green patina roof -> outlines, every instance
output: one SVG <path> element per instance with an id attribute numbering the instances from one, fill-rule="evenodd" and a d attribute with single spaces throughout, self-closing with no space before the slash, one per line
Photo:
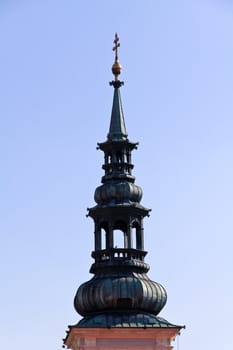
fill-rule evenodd
<path id="1" fill-rule="evenodd" d="M 109 131 L 108 136 L 108 140 L 111 141 L 122 141 L 127 140 L 127 133 L 125 125 L 124 116 L 122 106 L 120 92 L 120 88 L 119 90 L 120 84 L 118 86 L 114 84 L 114 91 L 113 102 L 111 118 Z"/>
<path id="2" fill-rule="evenodd" d="M 129 327 L 136 328 L 182 328 L 185 326 L 175 325 L 162 318 L 149 313 L 140 312 L 136 312 L 132 313 L 132 311 L 129 313 L 120 313 L 116 312 L 108 313 L 101 313 L 94 315 L 85 317 L 79 321 L 77 325 L 71 327 L 86 328 L 90 327 L 111 328 L 127 328 Z"/>

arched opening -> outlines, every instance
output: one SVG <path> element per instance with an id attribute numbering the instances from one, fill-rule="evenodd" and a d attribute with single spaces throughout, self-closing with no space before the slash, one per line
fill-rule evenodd
<path id="1" fill-rule="evenodd" d="M 131 236 L 132 242 L 132 246 L 133 248 L 141 250 L 142 248 L 142 242 L 141 227 L 138 221 L 136 219 L 132 224 L 132 238 Z"/>
<path id="2" fill-rule="evenodd" d="M 127 161 L 126 151 L 124 150 L 121 151 L 123 152 L 119 152 L 119 155 L 121 159 L 120 161 L 123 163 L 126 163 Z"/>
<path id="3" fill-rule="evenodd" d="M 101 250 L 103 250 L 107 248 L 107 240 L 108 226 L 107 222 L 102 222 L 100 226 L 100 240 Z"/>
<path id="4" fill-rule="evenodd" d="M 106 232 L 102 227 L 101 230 L 101 250 L 106 249 Z"/>
<path id="5" fill-rule="evenodd" d="M 117 152 L 116 155 L 117 163 L 121 163 L 122 161 L 122 153 L 121 152 Z"/>
<path id="6" fill-rule="evenodd" d="M 128 243 L 127 230 L 127 226 L 125 222 L 120 220 L 116 222 L 115 223 L 113 229 L 113 244 L 114 248 L 128 248 Z"/>
<path id="7" fill-rule="evenodd" d="M 115 248 L 125 248 L 124 237 L 124 232 L 121 230 L 117 229 L 113 231 L 114 247 Z"/>
<path id="8" fill-rule="evenodd" d="M 132 227 L 131 234 L 131 247 L 134 249 L 136 249 L 136 227 Z"/>
<path id="9" fill-rule="evenodd" d="M 131 153 L 129 149 L 126 154 L 127 162 L 127 163 L 131 164 Z"/>
<path id="10" fill-rule="evenodd" d="M 111 163 L 112 157 L 111 153 L 108 153 L 107 158 L 107 162 L 108 164 Z"/>

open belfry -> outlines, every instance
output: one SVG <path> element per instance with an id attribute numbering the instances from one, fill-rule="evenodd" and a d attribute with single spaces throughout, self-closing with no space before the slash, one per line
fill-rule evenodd
<path id="1" fill-rule="evenodd" d="M 157 350 L 173 349 L 172 342 L 180 332 L 182 326 L 172 324 L 158 315 L 165 305 L 167 298 L 166 291 L 162 285 L 149 279 L 147 275 L 150 266 L 145 262 L 144 238 L 143 219 L 149 215 L 150 210 L 141 204 L 142 190 L 135 182 L 135 178 L 132 173 L 133 167 L 131 155 L 132 151 L 137 148 L 138 143 L 129 141 L 125 125 L 120 93 L 120 88 L 124 83 L 118 79 L 122 69 L 118 59 L 119 38 L 116 33 L 114 43 L 115 61 L 111 69 L 115 79 L 109 84 L 113 86 L 114 92 L 110 126 L 106 142 L 98 143 L 98 147 L 104 154 L 104 158 L 102 184 L 96 188 L 94 196 L 96 205 L 88 210 L 88 215 L 94 220 L 94 250 L 91 255 L 94 261 L 90 269 L 93 277 L 79 287 L 74 300 L 75 309 L 83 317 L 76 325 L 70 326 L 64 341 L 65 347 L 75 350 Z M 116 237 L 120 233 L 122 237 L 122 246 L 116 246 Z"/>

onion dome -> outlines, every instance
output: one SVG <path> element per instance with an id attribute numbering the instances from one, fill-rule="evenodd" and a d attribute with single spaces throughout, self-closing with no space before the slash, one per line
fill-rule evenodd
<path id="1" fill-rule="evenodd" d="M 130 312 L 134 310 L 138 310 L 152 314 L 157 315 L 165 305 L 167 297 L 165 289 L 159 284 L 150 280 L 146 274 L 122 270 L 109 273 L 97 274 L 94 278 L 80 286 L 77 292 L 74 303 L 77 312 L 83 316 L 91 315 L 97 312 L 115 312 L 120 310 Z"/>
<path id="2" fill-rule="evenodd" d="M 106 183 L 96 189 L 95 193 L 94 198 L 97 204 L 105 205 L 112 204 L 125 204 L 138 203 L 141 201 L 142 195 L 142 188 L 132 183 L 125 181 L 121 181 L 123 182 L 111 183 Z"/>

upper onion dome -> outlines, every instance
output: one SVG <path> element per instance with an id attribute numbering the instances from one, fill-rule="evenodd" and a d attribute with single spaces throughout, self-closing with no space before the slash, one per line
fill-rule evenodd
<path id="1" fill-rule="evenodd" d="M 96 188 L 94 198 L 97 204 L 125 204 L 129 204 L 133 202 L 135 203 L 139 203 L 141 201 L 143 193 L 141 187 L 138 186 L 132 183 L 124 181 L 120 182 L 114 183 L 106 183 Z"/>

